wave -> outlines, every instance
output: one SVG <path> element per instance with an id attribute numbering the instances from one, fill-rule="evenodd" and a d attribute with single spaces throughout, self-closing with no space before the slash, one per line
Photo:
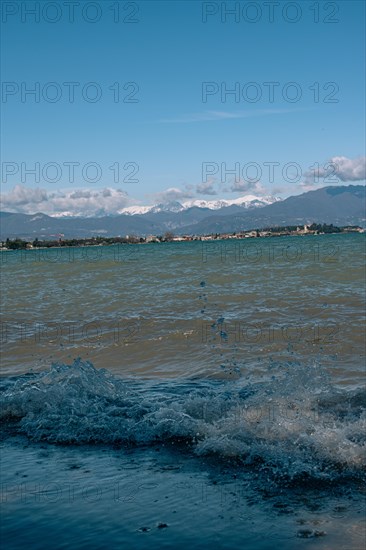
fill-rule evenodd
<path id="1" fill-rule="evenodd" d="M 330 481 L 342 478 L 364 479 L 366 460 L 366 391 L 362 389 L 345 390 L 334 387 L 319 366 L 280 365 L 277 373 L 273 373 L 273 366 L 263 380 L 240 379 L 233 381 L 214 381 L 210 380 L 140 381 L 118 378 L 105 369 L 97 370 L 91 363 L 77 359 L 71 365 L 53 364 L 49 371 L 12 378 L 3 379 L 1 383 L 1 421 L 3 435 L 25 434 L 30 440 L 61 444 L 79 444 L 148 445 L 172 442 L 179 443 L 199 456 L 215 455 L 219 459 L 230 459 L 250 468 L 269 473 L 282 479 L 320 479 Z"/>

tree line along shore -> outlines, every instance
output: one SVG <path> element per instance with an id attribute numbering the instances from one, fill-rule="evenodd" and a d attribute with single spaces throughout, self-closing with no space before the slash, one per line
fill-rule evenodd
<path id="1" fill-rule="evenodd" d="M 62 235 L 57 235 L 55 239 L 41 239 L 37 238 L 30 240 L 18 238 L 12 239 L 8 238 L 0 244 L 0 250 L 20 250 L 41 248 L 95 246 L 105 246 L 119 244 L 138 244 L 155 243 L 218 240 L 269 237 L 315 235 L 341 233 L 364 233 L 366 230 L 359 226 L 346 226 L 338 227 L 331 224 L 314 224 L 301 226 L 290 226 L 272 227 L 228 233 L 214 233 L 207 235 L 191 235 L 175 236 L 173 232 L 168 231 L 162 235 L 153 235 L 143 236 L 130 235 L 113 237 L 97 236 L 85 238 L 66 238 Z"/>

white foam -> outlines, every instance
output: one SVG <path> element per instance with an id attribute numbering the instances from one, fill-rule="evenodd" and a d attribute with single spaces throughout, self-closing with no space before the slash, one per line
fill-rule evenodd
<path id="1" fill-rule="evenodd" d="M 221 458 L 234 457 L 246 464 L 270 470 L 278 475 L 293 478 L 304 475 L 329 479 L 339 475 L 360 475 L 366 463 L 366 412 L 364 391 L 343 391 L 333 388 L 319 367 L 296 368 L 258 383 L 248 383 L 239 379 L 235 382 L 180 381 L 159 383 L 133 381 L 116 378 L 106 370 L 96 370 L 92 364 L 78 359 L 71 365 L 55 364 L 50 371 L 35 375 L 21 377 L 2 392 L 1 418 L 6 427 L 12 426 L 32 439 L 67 444 L 127 442 L 137 444 L 152 444 L 157 441 L 186 440 L 197 455 L 215 454 Z"/>

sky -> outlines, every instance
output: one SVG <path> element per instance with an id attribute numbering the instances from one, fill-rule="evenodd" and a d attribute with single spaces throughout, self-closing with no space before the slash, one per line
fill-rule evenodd
<path id="1" fill-rule="evenodd" d="M 2 210 L 31 213 L 116 214 L 126 206 L 179 200 L 233 198 L 248 194 L 284 197 L 328 185 L 365 183 L 365 4 L 361 1 L 234 2 L 168 1 L 57 1 L 2 1 L 2 88 L 1 173 Z"/>

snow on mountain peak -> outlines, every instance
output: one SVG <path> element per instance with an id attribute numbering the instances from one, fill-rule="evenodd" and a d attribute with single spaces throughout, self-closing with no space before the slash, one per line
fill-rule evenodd
<path id="1" fill-rule="evenodd" d="M 277 198 L 268 196 L 266 197 L 258 197 L 254 195 L 247 195 L 234 199 L 221 199 L 209 201 L 197 199 L 183 203 L 183 207 L 189 208 L 195 206 L 202 208 L 208 208 L 212 210 L 223 208 L 234 205 L 239 206 L 246 208 L 269 205 L 278 200 Z"/>
<path id="2" fill-rule="evenodd" d="M 204 208 L 212 210 L 219 210 L 219 209 L 234 205 L 246 208 L 251 208 L 265 206 L 281 200 L 281 199 L 272 196 L 260 197 L 253 195 L 247 195 L 233 199 L 223 199 L 211 200 L 195 199 L 181 203 L 174 201 L 168 203 L 149 206 L 143 206 L 137 205 L 126 207 L 119 211 L 120 214 L 135 215 L 142 215 L 147 213 L 170 212 L 179 212 L 193 207 Z"/>
<path id="3" fill-rule="evenodd" d="M 150 211 L 152 207 L 150 206 L 146 206 L 134 205 L 132 206 L 126 207 L 118 211 L 119 214 L 134 215 L 140 215 L 145 214 Z"/>

